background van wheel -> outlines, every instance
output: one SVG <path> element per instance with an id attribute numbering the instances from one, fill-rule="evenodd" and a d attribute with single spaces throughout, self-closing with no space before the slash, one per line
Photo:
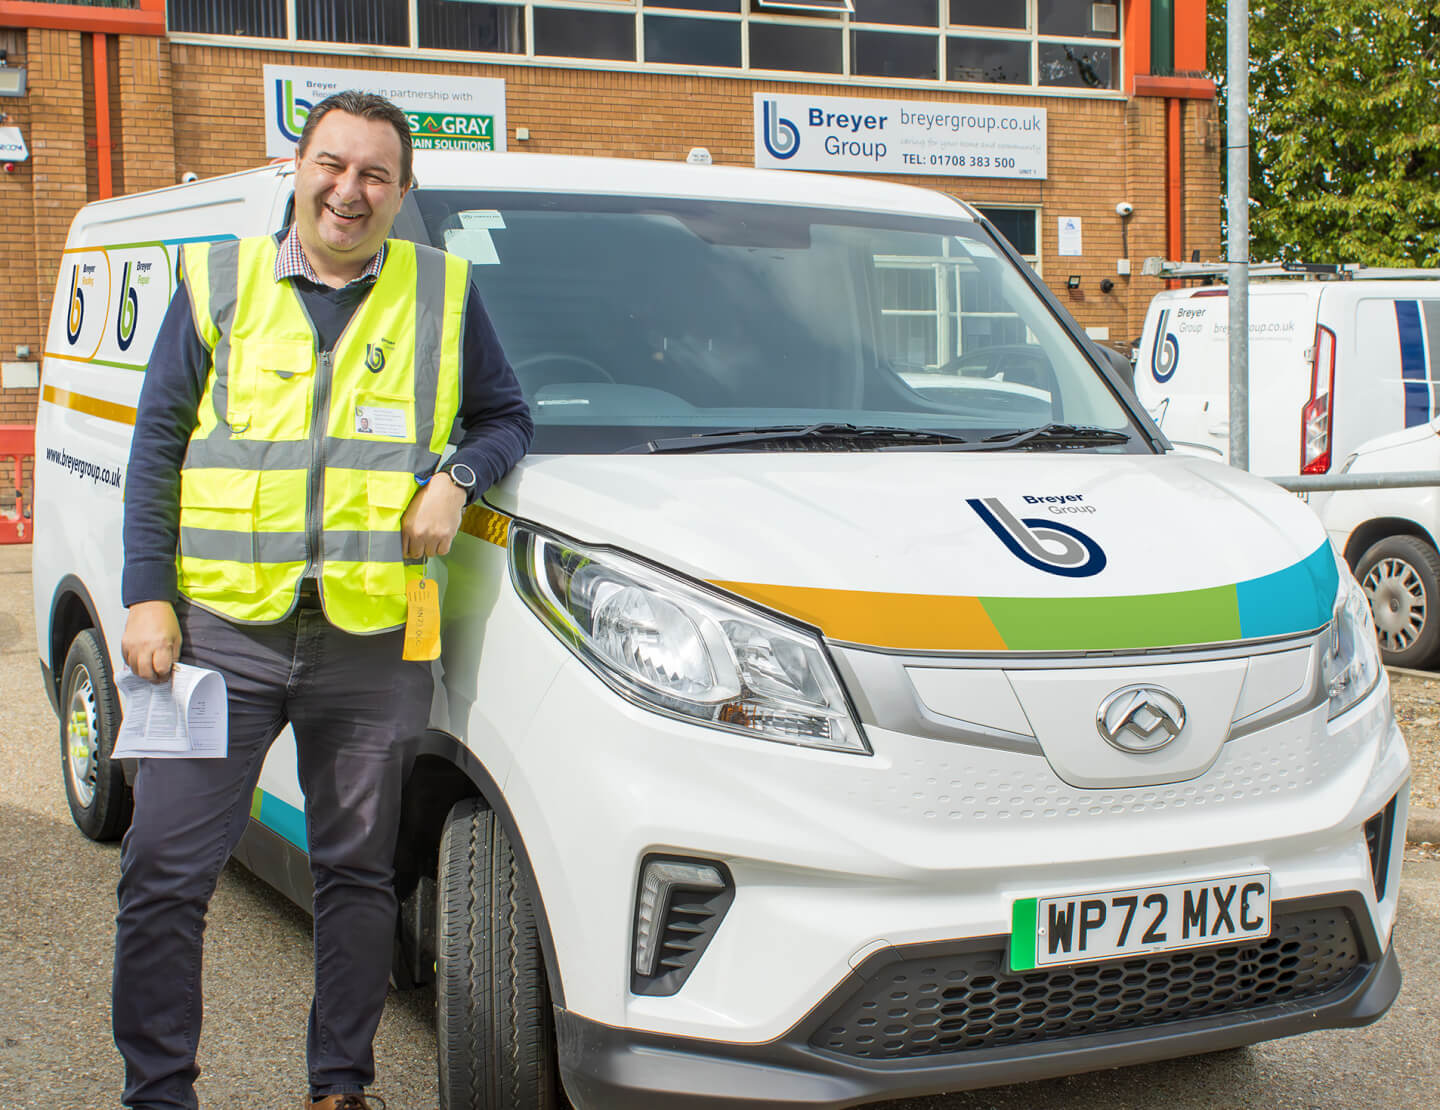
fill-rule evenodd
<path id="1" fill-rule="evenodd" d="M 1385 664 L 1421 669 L 1434 661 L 1440 648 L 1440 555 L 1425 542 L 1411 536 L 1390 536 L 1369 548 L 1360 560 L 1356 575 L 1370 602 Z"/>
<path id="2" fill-rule="evenodd" d="M 77 827 L 93 841 L 117 840 L 129 826 L 132 810 L 132 797 L 120 764 L 110 759 L 121 719 L 118 697 L 107 659 L 97 634 L 88 628 L 74 639 L 65 660 L 61 680 L 59 736 L 62 768 L 68 804 Z"/>
<path id="3" fill-rule="evenodd" d="M 440 1102 L 442 1110 L 558 1110 L 566 1105 L 559 1084 L 553 1015 L 536 921 L 504 829 L 483 801 L 463 798 L 451 810 L 444 827 L 438 860 L 436 985 Z"/>

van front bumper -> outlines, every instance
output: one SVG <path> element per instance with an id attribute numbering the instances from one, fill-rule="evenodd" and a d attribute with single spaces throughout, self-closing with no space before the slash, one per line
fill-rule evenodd
<path id="1" fill-rule="evenodd" d="M 897 964 L 934 957 L 941 946 L 932 944 L 890 949 L 873 954 L 793 1030 L 768 1044 L 743 1045 L 614 1028 L 556 1008 L 561 1073 L 569 1097 L 580 1110 L 643 1110 L 646 1106 L 674 1110 L 725 1110 L 766 1106 L 829 1108 L 848 1107 L 876 1100 L 921 1096 L 1015 1083 L 1213 1052 L 1320 1029 L 1366 1025 L 1379 1019 L 1396 999 L 1403 978 L 1393 946 L 1380 953 L 1362 915 L 1355 918 L 1363 959 L 1335 988 L 1318 997 L 1209 1016 L 997 1048 L 927 1054 L 900 1060 L 867 1060 L 818 1048 L 815 1042 L 830 1028 L 835 1015 L 894 973 Z M 1275 909 L 1293 911 L 1328 900 L 1307 898 Z M 964 941 L 957 946 L 970 951 L 987 941 Z M 988 939 L 1003 947 L 1008 937 Z"/>

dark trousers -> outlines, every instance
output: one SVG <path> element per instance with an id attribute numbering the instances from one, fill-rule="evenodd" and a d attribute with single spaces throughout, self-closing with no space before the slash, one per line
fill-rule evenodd
<path id="1" fill-rule="evenodd" d="M 203 1007 L 201 985 L 202 940 L 207 906 L 222 868 L 248 824 L 253 794 L 266 752 L 287 721 L 294 727 L 314 888 L 315 981 L 307 1044 L 311 1096 L 361 1091 L 373 1078 L 372 1042 L 386 997 L 396 913 L 392 873 L 402 789 L 413 758 L 414 742 L 427 723 L 433 688 L 428 664 L 401 662 L 401 632 L 356 637 L 333 628 L 318 609 L 302 609 L 275 626 L 240 626 L 183 602 L 176 606 L 183 638 L 181 661 L 219 670 L 227 679 L 230 743 L 226 759 L 142 759 L 134 786 L 135 814 L 122 846 L 113 995 L 114 1038 L 126 1062 L 125 1106 L 150 1110 L 198 1107 L 193 1087 Z"/>

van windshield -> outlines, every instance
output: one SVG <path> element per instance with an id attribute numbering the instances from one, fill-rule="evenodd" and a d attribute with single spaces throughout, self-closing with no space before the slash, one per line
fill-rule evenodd
<path id="1" fill-rule="evenodd" d="M 1058 423 L 1135 432 L 1128 415 L 1099 375 L 986 232 L 972 223 L 822 208 L 665 198 L 575 196 L 421 188 L 411 193 L 415 209 L 403 214 L 396 230 L 465 257 L 536 419 L 535 453 L 608 453 L 720 431 L 822 426 L 928 430 L 968 442 Z M 1142 435 L 1069 442 L 1102 450 L 1144 450 Z M 773 439 L 735 439 L 736 450 L 773 448 Z"/>

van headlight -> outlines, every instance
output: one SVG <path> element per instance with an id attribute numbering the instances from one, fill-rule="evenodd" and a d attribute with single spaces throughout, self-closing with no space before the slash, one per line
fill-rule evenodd
<path id="1" fill-rule="evenodd" d="M 1329 632 L 1322 641 L 1321 676 L 1329 697 L 1329 718 L 1334 719 L 1368 694 L 1378 682 L 1381 668 L 1376 629 L 1366 596 L 1346 566 L 1340 563 L 1340 589 Z"/>
<path id="2" fill-rule="evenodd" d="M 615 552 L 583 547 L 517 524 L 510 531 L 510 564 L 515 586 L 528 605 L 567 646 L 613 689 L 645 708 L 736 733 L 785 743 L 863 754 L 870 752 L 818 637 Z"/>

